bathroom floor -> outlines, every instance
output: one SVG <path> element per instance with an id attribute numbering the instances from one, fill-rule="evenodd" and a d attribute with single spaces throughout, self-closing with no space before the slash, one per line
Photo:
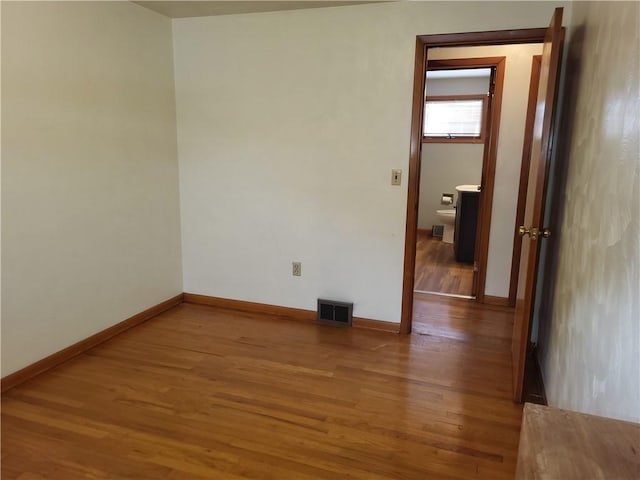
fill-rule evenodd
<path id="1" fill-rule="evenodd" d="M 443 242 L 439 239 L 431 237 L 428 233 L 419 230 L 417 239 L 416 256 L 415 281 L 414 290 L 420 292 L 431 292 L 448 294 L 470 296 L 472 291 L 473 271 L 472 265 L 455 262 L 453 244 Z"/>

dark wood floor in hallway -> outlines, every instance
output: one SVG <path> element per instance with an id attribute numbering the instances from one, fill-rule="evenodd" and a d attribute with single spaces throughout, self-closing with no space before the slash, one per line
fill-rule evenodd
<path id="1" fill-rule="evenodd" d="M 489 341 L 493 331 L 477 332 L 472 329 L 465 335 L 442 335 L 436 326 L 409 337 L 383 332 L 325 326 L 187 304 L 183 304 L 2 395 L 2 479 L 44 479 L 314 479 L 504 479 L 513 478 L 522 410 L 510 400 L 511 366 L 509 348 L 502 341 Z M 422 319 L 466 307 L 468 316 L 490 326 L 494 312 L 472 302 L 462 308 L 416 299 L 416 316 Z"/>

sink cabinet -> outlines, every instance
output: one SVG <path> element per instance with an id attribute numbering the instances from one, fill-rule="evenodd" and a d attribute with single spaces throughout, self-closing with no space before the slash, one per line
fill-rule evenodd
<path id="1" fill-rule="evenodd" d="M 455 257 L 457 262 L 472 264 L 474 262 L 475 248 L 480 192 L 476 191 L 458 191 L 458 198 L 456 206 L 456 221 L 454 233 L 454 247 Z"/>

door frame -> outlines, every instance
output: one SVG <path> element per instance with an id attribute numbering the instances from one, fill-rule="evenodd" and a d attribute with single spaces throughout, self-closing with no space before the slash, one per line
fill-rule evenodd
<path id="1" fill-rule="evenodd" d="M 495 179 L 495 172 L 497 156 L 497 147 L 504 81 L 506 57 L 502 56 L 492 57 L 428 60 L 425 71 L 442 69 L 447 70 L 462 68 L 490 68 L 494 70 L 491 78 L 493 85 L 488 86 L 493 95 L 488 101 L 488 108 L 486 118 L 487 131 L 483 149 L 481 177 L 481 187 L 477 217 L 478 221 L 478 228 L 476 235 L 474 258 L 474 270 L 472 292 L 478 303 L 485 303 L 484 291 L 485 287 L 492 204 Z"/>
<path id="2" fill-rule="evenodd" d="M 427 60 L 427 49 L 435 47 L 447 47 L 480 46 L 537 43 L 543 43 L 547 27 L 539 28 L 446 34 L 422 35 L 416 36 L 416 46 L 414 70 L 414 85 L 413 89 L 408 184 L 405 235 L 405 247 L 403 277 L 402 308 L 401 312 L 400 333 L 407 334 L 411 332 L 413 303 L 418 212 L 422 138 L 422 132 Z M 484 296 L 484 283 L 478 286 L 476 295 Z"/>

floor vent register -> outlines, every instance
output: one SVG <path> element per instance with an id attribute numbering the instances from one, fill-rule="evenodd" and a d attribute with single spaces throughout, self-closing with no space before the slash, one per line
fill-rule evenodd
<path id="1" fill-rule="evenodd" d="M 317 304 L 317 321 L 320 323 L 333 325 L 352 326 L 352 321 L 353 303 L 344 302 L 322 299 L 318 299 Z"/>

